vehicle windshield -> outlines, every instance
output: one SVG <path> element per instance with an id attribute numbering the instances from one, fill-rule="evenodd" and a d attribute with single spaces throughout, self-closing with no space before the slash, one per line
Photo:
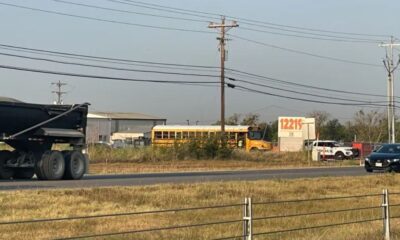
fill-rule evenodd
<path id="1" fill-rule="evenodd" d="M 254 140 L 261 140 L 262 138 L 262 133 L 257 131 L 249 131 L 248 134 L 248 138 Z"/>
<path id="2" fill-rule="evenodd" d="M 377 149 L 376 152 L 379 153 L 400 153 L 400 145 L 383 145 Z"/>

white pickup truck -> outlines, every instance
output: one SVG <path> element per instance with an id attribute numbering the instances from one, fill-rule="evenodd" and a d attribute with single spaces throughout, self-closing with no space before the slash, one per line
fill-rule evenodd
<path id="1" fill-rule="evenodd" d="M 337 160 L 350 159 L 358 156 L 358 150 L 351 147 L 346 147 L 342 146 L 338 143 L 336 141 L 330 140 L 320 140 L 316 141 L 313 141 L 312 148 L 312 150 L 317 150 L 320 154 L 321 158 L 329 159 L 333 159 L 332 158 Z"/>

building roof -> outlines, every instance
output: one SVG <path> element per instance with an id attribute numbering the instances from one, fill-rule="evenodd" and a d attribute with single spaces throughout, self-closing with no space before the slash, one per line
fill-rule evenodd
<path id="1" fill-rule="evenodd" d="M 166 119 L 150 115 L 138 113 L 133 113 L 113 112 L 90 112 L 87 117 L 90 118 L 107 119 L 126 120 L 162 120 L 166 121 Z"/>

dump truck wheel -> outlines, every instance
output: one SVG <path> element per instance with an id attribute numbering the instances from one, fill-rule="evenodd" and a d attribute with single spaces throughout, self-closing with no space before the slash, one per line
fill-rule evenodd
<path id="1" fill-rule="evenodd" d="M 0 150 L 0 179 L 10 179 L 14 174 L 14 170 L 5 166 L 7 160 L 8 160 L 12 157 L 12 153 L 11 152 L 6 150 L 2 150 L 1 152 Z"/>
<path id="2" fill-rule="evenodd" d="M 21 168 L 19 169 L 15 169 L 15 172 L 13 178 L 16 179 L 31 179 L 33 176 L 35 172 L 33 168 Z"/>
<path id="3" fill-rule="evenodd" d="M 69 151 L 64 155 L 65 161 L 65 173 L 63 178 L 66 179 L 74 179 L 74 180 L 82 178 L 85 172 L 85 156 L 79 151 Z"/>
<path id="4" fill-rule="evenodd" d="M 65 164 L 63 155 L 58 151 L 49 150 L 44 153 L 41 158 L 38 162 L 35 170 L 36 174 L 39 179 L 48 180 L 57 180 L 62 178 L 64 174 L 65 170 Z"/>

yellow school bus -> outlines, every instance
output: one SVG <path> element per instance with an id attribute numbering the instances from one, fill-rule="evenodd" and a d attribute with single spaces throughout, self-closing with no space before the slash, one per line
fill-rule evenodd
<path id="1" fill-rule="evenodd" d="M 191 140 L 198 140 L 212 138 L 218 138 L 221 131 L 221 127 L 217 125 L 157 125 L 152 128 L 151 138 L 153 146 L 172 146 L 176 144 L 188 142 Z M 272 150 L 272 143 L 262 140 L 263 135 L 258 128 L 254 128 L 249 126 L 233 125 L 225 125 L 225 132 L 228 145 L 233 148 L 242 148 L 248 151 L 258 151 L 256 150 L 267 151 Z"/>

